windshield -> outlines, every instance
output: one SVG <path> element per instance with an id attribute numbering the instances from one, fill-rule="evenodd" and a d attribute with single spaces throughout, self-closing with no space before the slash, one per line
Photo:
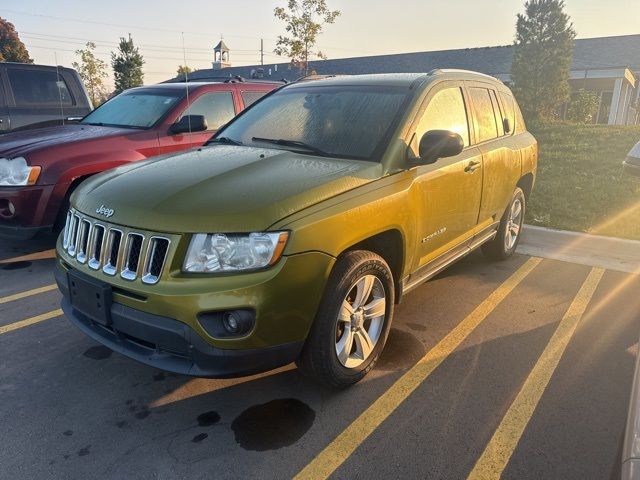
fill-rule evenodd
<path id="1" fill-rule="evenodd" d="M 83 124 L 115 126 L 133 128 L 145 128 L 153 126 L 182 96 L 184 92 L 169 92 L 133 91 L 120 94 L 102 105 L 85 117 L 81 122 Z"/>
<path id="2" fill-rule="evenodd" d="M 376 86 L 310 86 L 285 89 L 258 102 L 221 132 L 216 141 L 264 147 L 288 149 L 316 155 L 371 160 L 376 151 L 385 141 L 408 93 L 408 88 Z"/>

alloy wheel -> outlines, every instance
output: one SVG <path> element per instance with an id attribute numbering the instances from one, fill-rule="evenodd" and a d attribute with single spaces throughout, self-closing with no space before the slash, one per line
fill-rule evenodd
<path id="1" fill-rule="evenodd" d="M 337 321 L 336 329 L 335 350 L 340 363 L 347 368 L 356 368 L 369 358 L 381 336 L 384 324 L 386 311 L 386 296 L 382 282 L 374 275 L 364 275 L 353 284 L 342 303 Z"/>

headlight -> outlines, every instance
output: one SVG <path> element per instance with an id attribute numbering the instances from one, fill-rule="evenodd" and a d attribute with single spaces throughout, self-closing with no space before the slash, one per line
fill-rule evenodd
<path id="1" fill-rule="evenodd" d="M 18 157 L 13 159 L 0 158 L 0 186 L 23 186 L 36 184 L 35 183 L 40 173 L 41 167 L 37 166 L 28 166 L 25 158 L 21 157 Z"/>
<path id="2" fill-rule="evenodd" d="M 289 236 L 288 232 L 266 232 L 262 233 L 236 234 L 197 234 L 193 236 L 183 265 L 183 272 L 198 272 L 211 273 L 250 270 L 254 270 L 275 264 L 281 256 Z"/>

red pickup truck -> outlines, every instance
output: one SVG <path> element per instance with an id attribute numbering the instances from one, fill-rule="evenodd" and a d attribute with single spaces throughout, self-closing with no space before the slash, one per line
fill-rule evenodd
<path id="1" fill-rule="evenodd" d="M 281 84 L 276 82 L 245 81 L 235 78 L 218 82 L 194 83 L 167 83 L 130 89 L 113 98 L 86 116 L 79 123 L 0 135 L 0 236 L 21 239 L 30 238 L 40 231 L 57 230 L 62 226 L 70 194 L 79 183 L 89 176 L 126 163 L 199 146 L 209 139 L 220 127 L 249 105 Z"/>

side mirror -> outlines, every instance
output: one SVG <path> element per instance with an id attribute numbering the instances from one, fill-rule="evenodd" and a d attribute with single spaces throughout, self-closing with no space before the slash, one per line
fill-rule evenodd
<path id="1" fill-rule="evenodd" d="M 505 133 L 506 134 L 511 133 L 511 123 L 509 119 L 508 118 L 504 118 L 503 121 L 503 129 Z"/>
<path id="2" fill-rule="evenodd" d="M 417 163 L 424 165 L 435 163 L 440 158 L 450 157 L 455 156 L 461 153 L 464 147 L 464 142 L 461 136 L 454 132 L 446 130 L 431 130 L 424 134 L 420 141 L 419 148 L 420 159 Z"/>
<path id="3" fill-rule="evenodd" d="M 185 115 L 177 122 L 173 124 L 170 128 L 170 134 L 178 134 L 190 132 L 199 132 L 208 130 L 208 125 L 206 119 L 203 115 Z"/>
<path id="4" fill-rule="evenodd" d="M 625 172 L 631 175 L 640 177 L 640 143 L 636 144 L 628 154 L 623 164 Z"/>

